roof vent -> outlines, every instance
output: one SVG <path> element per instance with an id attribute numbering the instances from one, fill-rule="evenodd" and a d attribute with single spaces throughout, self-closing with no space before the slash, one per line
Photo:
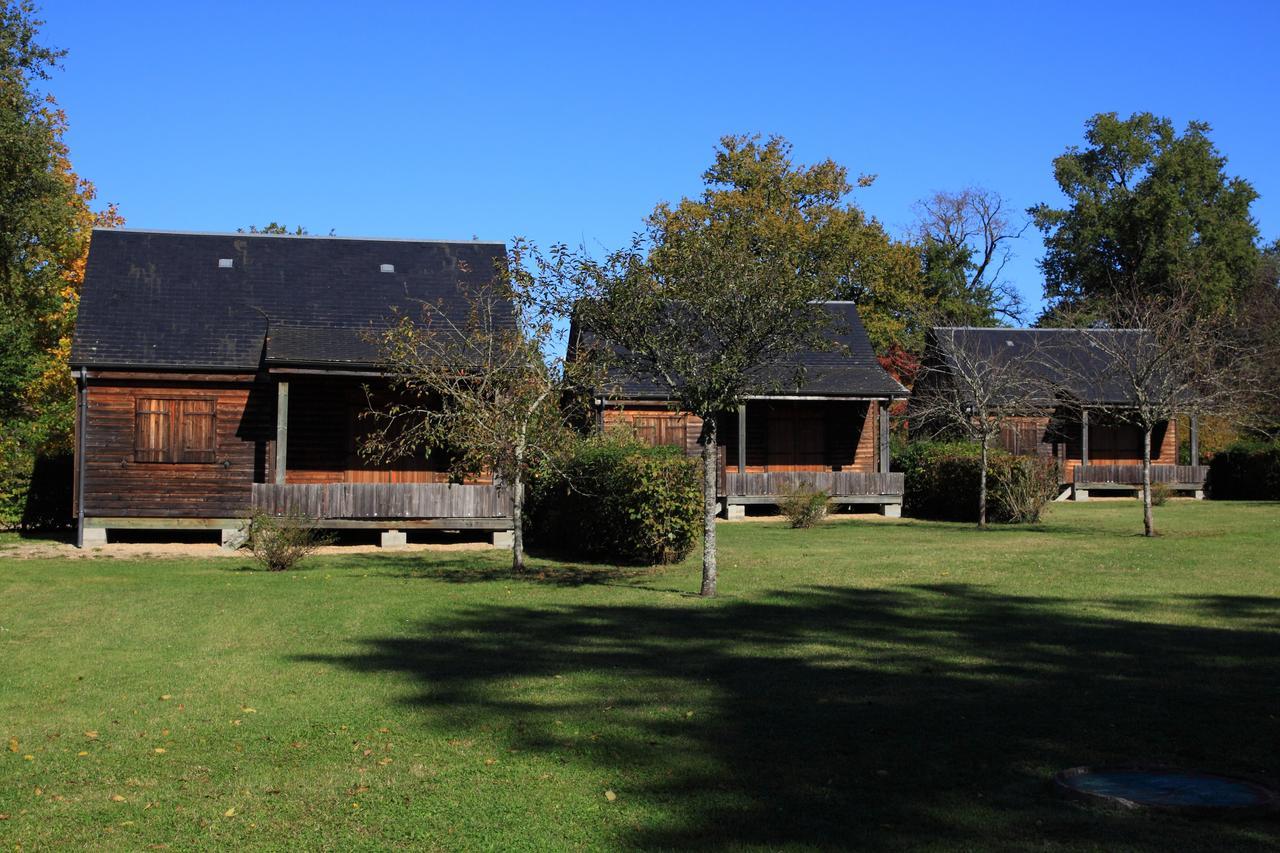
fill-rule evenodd
<path id="1" fill-rule="evenodd" d="M 229 269 L 233 268 L 233 259 L 229 258 L 220 258 L 218 261 L 218 268 L 223 269 Z"/>
<path id="2" fill-rule="evenodd" d="M 384 263 L 380 265 L 380 272 L 385 273 L 395 273 L 395 268 L 393 264 Z"/>

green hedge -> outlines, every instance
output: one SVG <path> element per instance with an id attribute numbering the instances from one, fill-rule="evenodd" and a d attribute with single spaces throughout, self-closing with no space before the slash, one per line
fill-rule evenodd
<path id="1" fill-rule="evenodd" d="M 1210 461 L 1206 488 L 1211 499 L 1234 500 L 1280 500 L 1280 441 L 1266 442 L 1237 442 L 1216 453 Z"/>
<path id="2" fill-rule="evenodd" d="M 70 527 L 72 520 L 72 483 L 73 461 L 70 454 L 37 455 L 12 435 L 0 436 L 0 529 L 53 530 Z"/>
<path id="3" fill-rule="evenodd" d="M 905 447 L 894 459 L 894 467 L 904 473 L 904 514 L 919 518 L 977 522 L 981 455 L 978 444 L 955 442 L 915 442 Z M 1041 510 L 1053 497 L 1057 484 L 1057 472 L 1054 462 L 1031 457 L 1015 456 L 1001 450 L 990 450 L 988 461 L 988 520 L 992 522 L 1032 522 L 1038 520 Z"/>
<path id="4" fill-rule="evenodd" d="M 534 476 L 528 494 L 528 538 L 533 545 L 589 558 L 648 565 L 676 562 L 687 556 L 699 538 L 703 510 L 699 461 L 672 447 L 654 448 L 610 438 L 585 439 L 563 464 Z"/>

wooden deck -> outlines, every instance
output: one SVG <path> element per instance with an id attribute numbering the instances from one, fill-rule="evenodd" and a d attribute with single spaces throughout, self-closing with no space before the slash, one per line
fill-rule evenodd
<path id="1" fill-rule="evenodd" d="M 723 492 L 728 503 L 776 503 L 778 499 L 797 489 L 808 488 L 826 492 L 836 503 L 900 503 L 904 490 L 904 475 L 900 473 L 879 473 L 812 471 L 745 473 L 726 471 L 723 475 Z"/>
<path id="2" fill-rule="evenodd" d="M 1075 473 L 1075 488 L 1089 490 L 1124 489 L 1140 488 L 1142 483 L 1142 465 L 1101 465 L 1091 464 L 1078 466 Z M 1197 465 L 1151 465 L 1151 483 L 1164 484 L 1179 490 L 1203 490 L 1209 466 Z"/>
<path id="3" fill-rule="evenodd" d="M 511 498 L 506 490 L 496 486 L 431 483 L 394 484 L 386 483 L 272 484 L 257 483 L 252 486 L 252 506 L 275 516 L 299 511 L 329 527 L 386 527 L 389 520 L 402 527 L 505 528 L 511 525 Z"/>

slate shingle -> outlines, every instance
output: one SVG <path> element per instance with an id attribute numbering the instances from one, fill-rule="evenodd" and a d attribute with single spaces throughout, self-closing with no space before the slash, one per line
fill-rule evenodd
<path id="1" fill-rule="evenodd" d="M 384 327 L 396 310 L 417 317 L 424 302 L 439 303 L 461 320 L 467 308 L 458 288 L 486 283 L 506 250 L 498 243 L 160 232 L 96 228 L 92 239 L 71 359 L 72 367 L 166 368 L 256 370 L 266 357 L 273 363 L 371 365 L 377 362 L 376 348 L 364 341 L 363 330 Z M 230 270 L 218 267 L 224 257 L 233 260 Z M 395 273 L 380 272 L 381 264 L 393 264 Z"/>

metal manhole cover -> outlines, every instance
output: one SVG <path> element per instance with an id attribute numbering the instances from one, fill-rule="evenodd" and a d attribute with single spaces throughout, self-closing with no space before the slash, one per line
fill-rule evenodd
<path id="1" fill-rule="evenodd" d="M 1097 803 L 1107 803 L 1126 808 L 1138 808 L 1188 814 L 1245 816 L 1273 811 L 1280 803 L 1280 797 L 1268 788 L 1247 780 L 1216 774 L 1170 768 L 1148 767 L 1077 767 L 1058 773 L 1054 778 L 1055 788 L 1063 795 Z"/>

